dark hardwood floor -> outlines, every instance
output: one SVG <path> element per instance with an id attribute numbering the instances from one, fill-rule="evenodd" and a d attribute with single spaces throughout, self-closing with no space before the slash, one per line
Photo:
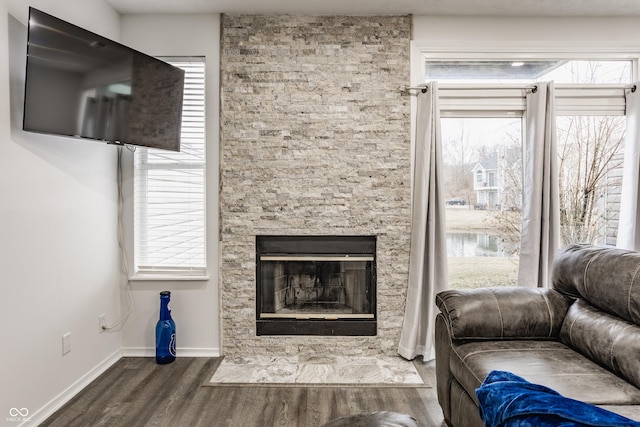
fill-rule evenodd
<path id="1" fill-rule="evenodd" d="M 153 358 L 123 358 L 45 421 L 42 426 L 210 426 L 293 426 L 308 427 L 319 426 L 334 418 L 358 413 L 385 410 L 411 414 L 423 427 L 439 427 L 444 425 L 435 390 L 435 368 L 432 362 L 418 365 L 421 375 L 429 379 L 434 388 L 384 387 L 314 387 L 202 386 L 213 374 L 220 358 L 179 358 L 171 364 L 158 365 Z"/>

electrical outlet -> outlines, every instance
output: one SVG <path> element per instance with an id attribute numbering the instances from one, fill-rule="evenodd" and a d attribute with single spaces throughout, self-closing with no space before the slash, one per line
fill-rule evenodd
<path id="1" fill-rule="evenodd" d="M 62 354 L 63 356 L 67 354 L 71 351 L 71 332 L 66 332 L 62 337 Z"/>
<path id="2" fill-rule="evenodd" d="M 104 314 L 99 315 L 98 320 L 99 329 L 99 333 L 101 333 L 105 332 L 107 328 L 106 315 L 106 314 L 102 313 Z"/>

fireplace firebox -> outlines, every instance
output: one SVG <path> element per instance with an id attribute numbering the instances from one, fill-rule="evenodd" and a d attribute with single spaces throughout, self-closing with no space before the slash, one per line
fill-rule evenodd
<path id="1" fill-rule="evenodd" d="M 301 335 L 368 336 L 376 335 L 376 236 L 256 236 L 256 335 Z"/>

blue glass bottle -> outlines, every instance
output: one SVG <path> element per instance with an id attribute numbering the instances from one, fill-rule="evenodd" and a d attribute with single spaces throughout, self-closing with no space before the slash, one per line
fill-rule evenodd
<path id="1" fill-rule="evenodd" d="M 160 294 L 160 318 L 156 325 L 156 362 L 159 364 L 165 364 L 173 362 L 176 356 L 176 330 L 175 323 L 171 317 L 170 302 L 170 291 L 162 291 Z"/>

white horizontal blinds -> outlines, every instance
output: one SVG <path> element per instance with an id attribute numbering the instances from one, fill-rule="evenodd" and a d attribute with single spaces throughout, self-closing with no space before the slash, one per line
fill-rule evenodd
<path id="1" fill-rule="evenodd" d="M 162 150 L 138 148 L 135 153 L 134 195 L 135 223 L 135 253 L 136 275 L 141 276 L 149 275 L 188 276 L 206 275 L 205 206 L 205 64 L 202 58 L 189 58 L 185 60 L 171 58 L 168 62 L 185 70 L 185 78 L 181 138 L 181 149 L 179 153 Z"/>
<path id="2" fill-rule="evenodd" d="M 526 87 L 523 85 L 516 87 L 502 87 L 486 85 L 479 86 L 463 85 L 459 85 L 447 87 L 440 83 L 439 88 L 439 100 L 441 112 L 456 112 L 458 113 L 483 111 L 490 115 L 504 112 L 525 111 L 525 101 Z"/>
<path id="3" fill-rule="evenodd" d="M 625 89 L 630 85 L 593 85 L 589 86 L 571 85 L 556 85 L 556 115 L 625 115 L 626 111 Z"/>
<path id="4" fill-rule="evenodd" d="M 505 112 L 523 112 L 526 107 L 526 93 L 536 84 L 516 85 L 511 86 L 486 84 L 476 85 L 452 85 L 440 84 L 439 89 L 439 97 L 442 114 L 463 114 L 467 112 L 475 112 L 484 111 L 488 113 Z M 555 85 L 556 105 L 556 114 L 561 115 L 625 115 L 625 104 L 624 90 L 630 85 L 595 85 L 561 84 Z"/>

